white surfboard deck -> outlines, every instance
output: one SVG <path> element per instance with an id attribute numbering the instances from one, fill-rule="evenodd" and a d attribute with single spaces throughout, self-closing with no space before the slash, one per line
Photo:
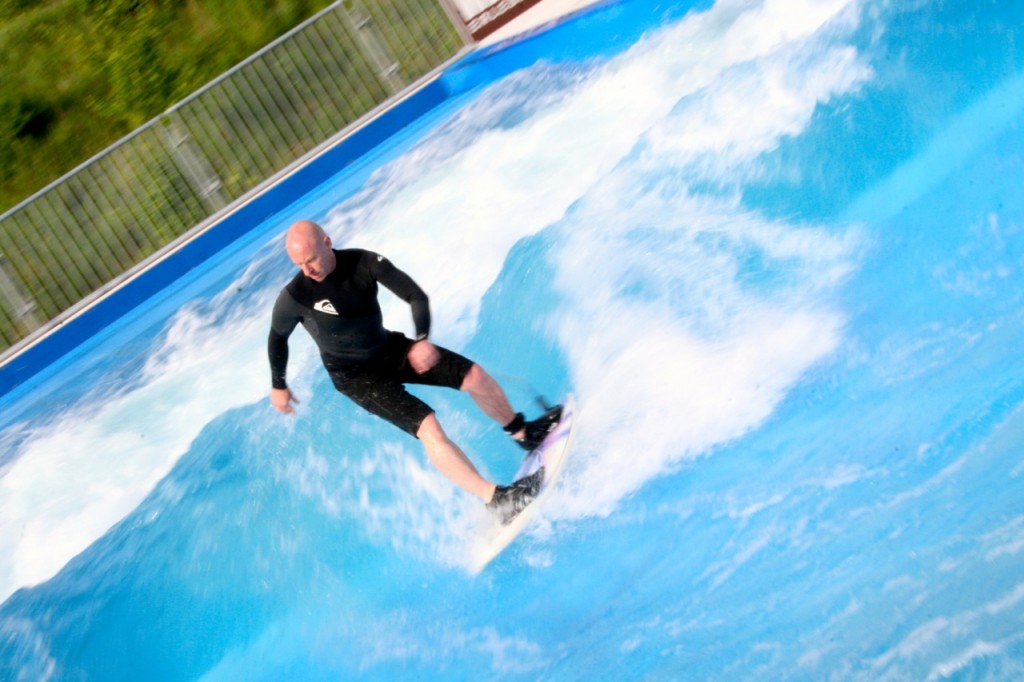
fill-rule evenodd
<path id="1" fill-rule="evenodd" d="M 536 472 L 541 466 L 545 467 L 544 479 L 536 499 L 507 525 L 503 526 L 496 520 L 485 525 L 483 536 L 475 542 L 471 550 L 470 570 L 474 574 L 479 573 L 491 561 L 510 545 L 540 510 L 562 469 L 569 450 L 575 413 L 575 401 L 570 393 L 564 401 L 561 421 L 548 435 L 539 447 L 527 455 L 513 480 L 518 480 Z"/>

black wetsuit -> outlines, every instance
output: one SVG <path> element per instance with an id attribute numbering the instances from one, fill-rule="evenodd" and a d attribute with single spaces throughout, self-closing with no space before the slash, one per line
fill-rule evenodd
<path id="1" fill-rule="evenodd" d="M 420 375 L 409 366 L 406 355 L 414 341 L 399 333 L 385 330 L 377 295 L 381 284 L 411 305 L 417 340 L 427 338 L 430 325 L 428 298 L 421 288 L 407 275 L 377 253 L 357 249 L 335 250 L 336 267 L 321 283 L 299 272 L 281 292 L 274 307 L 268 346 L 273 387 L 287 388 L 288 338 L 300 322 L 318 345 L 323 362 L 337 389 L 369 411 L 388 420 L 414 436 L 423 419 L 434 410 L 404 390 L 404 383 L 417 383 L 459 388 L 473 362 L 440 346 L 441 360 L 437 366 Z"/>

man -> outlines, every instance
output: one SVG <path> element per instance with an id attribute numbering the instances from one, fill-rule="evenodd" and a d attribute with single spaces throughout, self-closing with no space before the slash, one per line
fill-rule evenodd
<path id="1" fill-rule="evenodd" d="M 288 415 L 298 401 L 287 386 L 288 337 L 300 322 L 318 345 L 323 363 L 337 390 L 371 413 L 384 418 L 421 441 L 432 464 L 459 487 L 481 498 L 506 524 L 537 495 L 543 471 L 509 486 L 499 486 L 483 478 L 461 449 L 447 437 L 431 407 L 406 391 L 404 384 L 412 383 L 455 388 L 468 392 L 480 409 L 502 426 L 526 451 L 536 447 L 561 415 L 557 409 L 530 423 L 512 409 L 502 389 L 481 367 L 462 356 L 428 341 L 430 315 L 427 294 L 407 275 L 381 255 L 358 249 L 333 250 L 331 239 L 318 224 L 305 220 L 294 223 L 287 232 L 285 246 L 288 256 L 300 270 L 279 295 L 274 307 L 268 349 L 272 376 L 271 403 L 279 411 Z M 385 329 L 377 296 L 380 283 L 411 305 L 416 339 Z"/>

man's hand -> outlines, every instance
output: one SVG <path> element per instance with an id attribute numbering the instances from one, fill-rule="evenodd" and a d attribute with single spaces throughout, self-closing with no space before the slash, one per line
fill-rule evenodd
<path id="1" fill-rule="evenodd" d="M 425 339 L 414 343 L 410 348 L 407 355 L 410 364 L 417 373 L 422 374 L 433 368 L 438 362 L 440 358 L 440 353 L 432 343 Z"/>
<path id="2" fill-rule="evenodd" d="M 273 407 L 278 411 L 284 414 L 290 414 L 294 412 L 294 408 L 292 407 L 292 403 L 298 404 L 299 400 L 294 396 L 288 388 L 271 388 L 270 401 Z"/>

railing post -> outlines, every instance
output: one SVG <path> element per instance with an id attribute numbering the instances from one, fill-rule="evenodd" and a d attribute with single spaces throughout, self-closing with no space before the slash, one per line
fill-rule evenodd
<path id="1" fill-rule="evenodd" d="M 452 0 L 439 0 L 441 6 L 448 18 L 451 24 L 455 29 L 462 41 L 463 45 L 471 45 L 476 42 L 469 30 L 467 26 L 466 21 L 456 7 L 453 5 Z"/>
<path id="2" fill-rule="evenodd" d="M 35 303 L 24 291 L 16 279 L 9 271 L 10 267 L 4 254 L 0 252 L 0 296 L 6 302 L 12 318 L 22 325 L 25 333 L 30 333 L 42 325 L 42 321 L 37 314 L 38 309 Z"/>
<path id="3" fill-rule="evenodd" d="M 356 0 L 343 0 L 341 4 L 345 12 L 345 16 L 353 30 L 359 37 L 366 55 L 391 95 L 396 94 L 406 85 L 399 72 L 400 65 L 397 59 L 393 57 L 384 42 L 371 17 Z"/>
<path id="4" fill-rule="evenodd" d="M 214 214 L 229 204 L 223 192 L 223 184 L 206 157 L 196 146 L 187 132 L 182 132 L 174 120 L 175 111 L 169 110 L 158 124 L 168 148 L 203 203 Z"/>

